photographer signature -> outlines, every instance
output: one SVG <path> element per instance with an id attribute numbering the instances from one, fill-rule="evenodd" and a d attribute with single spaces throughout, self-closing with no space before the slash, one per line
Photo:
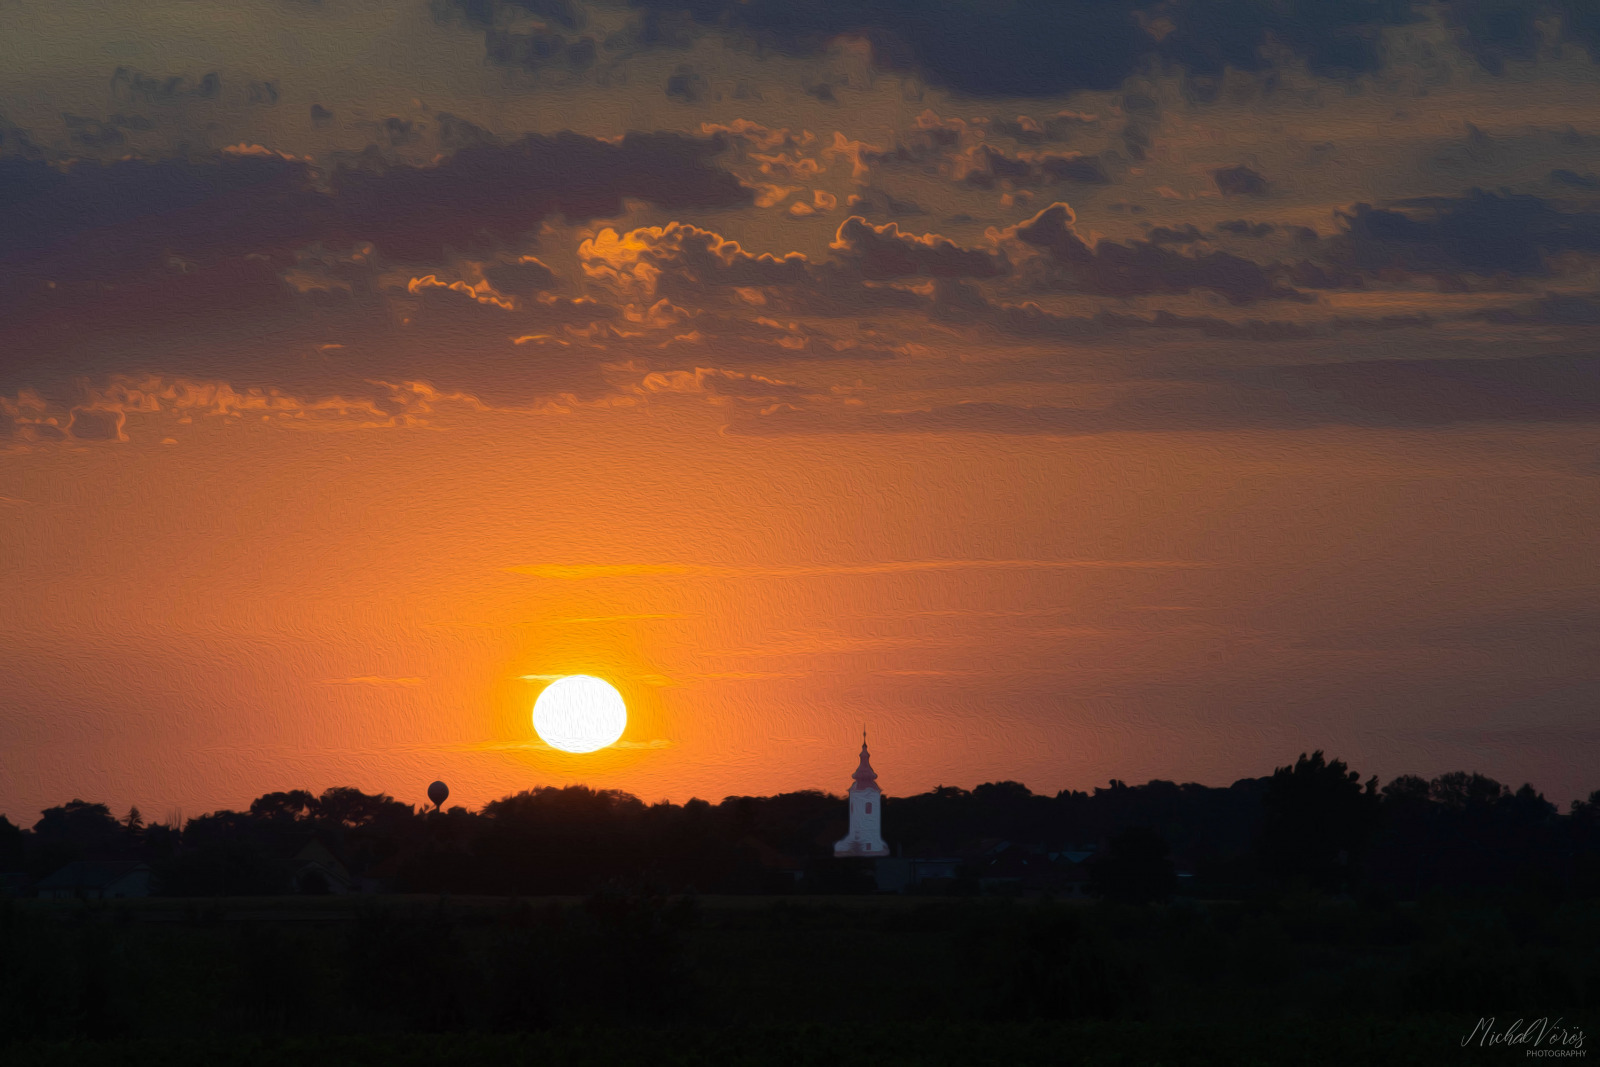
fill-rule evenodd
<path id="1" fill-rule="evenodd" d="M 1488 1017 L 1479 1019 L 1472 1031 L 1461 1040 L 1462 1048 L 1475 1043 L 1480 1047 L 1504 1046 L 1532 1049 L 1560 1049 L 1576 1052 L 1584 1047 L 1585 1035 L 1580 1027 L 1564 1025 L 1564 1019 L 1558 1018 L 1552 1023 L 1546 1016 L 1531 1021 L 1520 1019 L 1500 1029 L 1496 1029 L 1496 1018 Z"/>

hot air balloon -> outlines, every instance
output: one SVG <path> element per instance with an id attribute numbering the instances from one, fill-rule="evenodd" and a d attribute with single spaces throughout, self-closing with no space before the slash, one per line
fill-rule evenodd
<path id="1" fill-rule="evenodd" d="M 442 806 L 449 795 L 448 786 L 442 781 L 434 781 L 428 788 L 427 793 L 428 797 L 435 805 L 437 810 L 442 810 Z"/>

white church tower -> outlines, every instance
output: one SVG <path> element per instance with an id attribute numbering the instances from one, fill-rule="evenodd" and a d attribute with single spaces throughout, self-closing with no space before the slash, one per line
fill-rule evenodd
<path id="1" fill-rule="evenodd" d="M 846 837 L 835 844 L 834 854 L 838 857 L 880 857 L 889 855 L 889 851 L 881 836 L 882 794 L 876 782 L 877 776 L 870 765 L 865 733 L 863 730 L 863 744 L 860 755 L 860 763 L 853 775 L 853 782 L 848 792 L 849 812 L 849 831 Z"/>

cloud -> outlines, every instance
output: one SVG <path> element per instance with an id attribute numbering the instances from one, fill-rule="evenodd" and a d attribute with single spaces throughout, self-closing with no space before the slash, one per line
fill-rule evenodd
<path id="1" fill-rule="evenodd" d="M 1588 191 L 1600 191 L 1600 178 L 1592 173 L 1581 173 L 1565 168 L 1557 168 L 1550 171 L 1548 178 L 1552 183 L 1564 185 Z"/>
<path id="2" fill-rule="evenodd" d="M 1340 216 L 1344 232 L 1330 240 L 1326 258 L 1345 267 L 1370 272 L 1396 269 L 1417 273 L 1465 273 L 1488 276 L 1500 273 L 1541 276 L 1553 273 L 1552 258 L 1564 252 L 1600 253 L 1600 212 L 1559 210 L 1548 201 L 1532 195 L 1474 190 L 1465 197 L 1415 198 L 1382 209 L 1362 202 Z"/>
<path id="3" fill-rule="evenodd" d="M 520 565 L 508 568 L 508 572 L 545 579 L 566 581 L 621 578 L 678 578 L 695 577 L 741 579 L 772 579 L 863 576 L 971 570 L 1054 570 L 1120 568 L 1176 568 L 1206 566 L 1199 562 L 1182 560 L 1020 559 L 938 559 L 854 564 L 828 564 L 793 566 L 737 566 L 691 563 L 644 563 L 577 565 L 543 564 Z"/>
<path id="4" fill-rule="evenodd" d="M 567 0 L 438 0 L 432 7 L 435 20 L 441 24 L 462 23 L 483 33 L 486 58 L 499 65 L 534 71 L 552 68 L 580 72 L 596 65 L 602 46 L 593 35 L 578 32 L 588 23 L 584 8 Z"/>
<path id="5" fill-rule="evenodd" d="M 942 284 L 935 287 L 930 314 L 939 321 L 987 327 L 1014 338 L 1070 340 L 1092 340 L 1145 329 L 1168 330 L 1192 330 L 1210 338 L 1279 342 L 1317 337 L 1319 330 L 1311 324 L 1261 319 L 1234 321 L 1212 316 L 1183 315 L 1160 309 L 1150 316 L 1117 313 L 1104 308 L 1092 315 L 1060 315 L 1029 301 L 1014 305 L 992 300 L 975 288 L 965 284 Z M 1333 327 L 1371 325 L 1357 322 L 1334 322 Z"/>
<path id="6" fill-rule="evenodd" d="M 419 329 L 474 322 L 513 304 L 525 321 L 493 327 L 495 343 L 569 324 L 580 327 L 617 316 L 615 308 L 547 294 L 558 279 L 544 262 L 521 253 L 543 221 L 553 216 L 579 220 L 622 214 L 625 200 L 637 199 L 675 209 L 706 209 L 749 204 L 751 192 L 714 162 L 726 138 L 635 133 L 610 141 L 562 133 L 472 144 L 425 164 L 387 162 L 368 155 L 323 167 L 264 149 L 230 150 L 186 159 L 49 162 L 20 155 L 0 156 L 0 344 L 0 388 L 63 387 L 79 376 L 145 369 L 198 378 L 230 378 L 255 360 L 254 382 L 302 381 L 316 368 L 348 372 L 333 389 L 347 389 L 367 376 L 426 376 L 414 345 L 390 346 L 389 365 L 359 373 L 360 356 L 308 365 L 291 351 L 278 350 L 282 369 L 268 369 L 263 334 L 278 334 L 286 345 L 326 341 L 329 327 L 376 339 L 408 326 Z M 506 298 L 495 308 L 450 288 L 457 281 Z M 130 368 L 129 351 L 160 344 L 166 353 Z M 446 288 L 407 293 L 407 281 L 431 276 Z M 398 298 L 416 305 L 391 315 L 388 305 Z M 383 279 L 383 269 L 400 276 L 398 290 Z"/>
<path id="7" fill-rule="evenodd" d="M 1002 237 L 1036 253 L 1031 263 L 1024 265 L 1034 285 L 1040 288 L 1118 297 L 1212 289 L 1234 304 L 1247 304 L 1269 299 L 1305 299 L 1300 293 L 1279 281 L 1275 270 L 1237 256 L 1218 251 L 1186 255 L 1145 240 L 1125 244 L 1104 240 L 1091 245 L 1076 231 L 1076 215 L 1068 204 L 1057 202 L 1020 224 L 1005 231 Z"/>
<path id="8" fill-rule="evenodd" d="M 852 216 L 842 223 L 829 247 L 839 258 L 859 271 L 862 277 L 876 281 L 913 277 L 958 278 L 994 278 L 1009 272 L 1010 266 L 1003 254 L 988 250 L 965 248 L 940 235 L 929 233 L 918 236 L 902 232 L 894 221 L 874 226 L 860 216 Z"/>
<path id="9" fill-rule="evenodd" d="M 1009 154 L 991 145 L 978 144 L 964 155 L 962 181 L 978 188 L 990 188 L 1003 181 L 1016 186 L 1033 186 L 1060 183 L 1091 185 L 1108 185 L 1111 179 L 1101 158 L 1079 152 L 1061 153 L 1025 153 Z"/>
<path id="10" fill-rule="evenodd" d="M 730 207 L 750 202 L 750 192 L 710 161 L 727 146 L 723 137 L 697 138 L 668 133 L 630 134 L 614 142 L 561 133 L 527 136 L 515 142 L 472 144 L 429 165 L 396 164 L 363 157 L 321 172 L 305 161 L 264 154 L 224 154 L 202 159 L 126 159 L 106 164 L 82 161 L 59 167 L 16 157 L 0 158 L 0 231 L 8 235 L 0 250 L 0 272 L 21 267 L 93 275 L 161 263 L 172 255 L 197 258 L 216 255 L 279 254 L 315 241 L 339 247 L 369 241 L 393 259 L 437 261 L 446 251 L 513 240 L 553 214 L 580 220 L 621 214 L 624 198 L 642 199 L 671 208 Z"/>
<path id="11" fill-rule="evenodd" d="M 1108 402 L 1091 407 L 983 402 L 945 404 L 911 411 L 872 411 L 819 407 L 783 409 L 740 419 L 729 432 L 761 435 L 859 433 L 969 433 L 1077 437 L 1116 433 L 1288 430 L 1332 426 L 1379 428 L 1434 428 L 1472 424 L 1600 423 L 1600 355 L 1465 359 L 1374 360 L 1354 362 L 1219 369 L 1182 378 L 1125 382 Z"/>
<path id="12" fill-rule="evenodd" d="M 830 247 L 834 258 L 816 263 L 802 253 L 754 253 L 712 231 L 681 222 L 622 233 L 607 228 L 581 244 L 578 253 L 585 275 L 626 297 L 704 301 L 719 299 L 745 317 L 755 308 L 755 324 L 773 325 L 772 313 L 836 316 L 874 308 L 927 308 L 927 297 L 896 286 L 894 282 L 922 277 L 998 277 L 1009 269 L 1003 255 L 991 250 L 965 248 L 936 234 L 915 235 L 901 232 L 894 222 L 877 227 L 854 215 L 840 226 Z M 726 317 L 719 322 L 723 331 L 750 332 L 749 318 L 741 329 Z M 799 323 L 785 329 L 791 336 L 799 331 Z"/>
<path id="13" fill-rule="evenodd" d="M 1250 196 L 1259 197 L 1267 194 L 1268 184 L 1264 176 L 1258 172 L 1244 165 L 1219 168 L 1211 173 L 1219 192 L 1225 197 L 1242 196 Z"/>
<path id="14" fill-rule="evenodd" d="M 221 95 L 222 85 L 219 73 L 213 71 L 198 77 L 185 74 L 175 75 L 153 75 L 135 68 L 118 66 L 111 77 L 110 88 L 112 97 L 122 103 L 168 104 L 186 100 L 215 100 Z"/>
<path id="15" fill-rule="evenodd" d="M 552 290 L 557 284 L 556 276 L 550 268 L 536 257 L 525 255 L 486 264 L 481 268 L 485 278 L 496 290 L 516 294 L 524 294 Z"/>
<path id="16" fill-rule="evenodd" d="M 1600 326 L 1600 293 L 1550 293 L 1537 300 L 1514 305 L 1488 309 L 1475 313 L 1474 317 L 1500 325 L 1533 324 L 1581 326 Z"/>
<path id="17" fill-rule="evenodd" d="M 1039 120 L 1031 116 L 1019 115 L 1013 120 L 998 120 L 992 124 L 994 131 L 1004 136 L 1008 136 L 1022 144 L 1038 144 L 1047 142 L 1067 140 L 1100 122 L 1098 115 L 1064 109 Z"/>
<path id="18" fill-rule="evenodd" d="M 1254 223 L 1244 219 L 1226 220 L 1217 224 L 1216 228 L 1218 232 L 1239 236 L 1255 238 L 1263 238 L 1275 232 L 1277 228 L 1273 223 L 1260 222 Z"/>
<path id="19" fill-rule="evenodd" d="M 438 402 L 448 399 L 470 404 L 473 398 L 460 394 L 443 394 L 418 382 L 390 388 L 385 398 L 299 397 L 274 387 L 236 388 L 227 382 L 155 377 L 135 378 L 117 374 L 101 386 L 84 385 L 82 402 L 68 406 L 54 405 L 32 390 L 23 389 L 13 397 L 0 396 L 0 414 L 9 419 L 14 434 L 26 441 L 58 441 L 68 439 L 126 441 L 129 415 L 268 419 L 293 424 L 329 423 L 372 427 L 410 424 L 430 413 Z"/>
<path id="20" fill-rule="evenodd" d="M 1382 63 L 1382 30 L 1424 17 L 1421 4 L 1364 0 L 1320 0 L 1316 3 L 1263 4 L 1245 0 L 1182 0 L 1159 4 L 1146 0 L 1108 0 L 1093 3 L 1023 0 L 996 11 L 959 0 L 706 0 L 686 6 L 674 0 L 634 0 L 644 10 L 663 19 L 684 12 L 697 23 L 724 33 L 741 31 L 785 53 L 816 53 L 843 34 L 867 39 L 879 67 L 912 67 L 930 82 L 958 92 L 982 96 L 1053 96 L 1086 89 L 1110 90 L 1141 69 L 1163 62 L 1211 79 L 1229 68 L 1260 72 L 1287 52 L 1318 73 L 1340 75 L 1377 69 Z M 1533 5 L 1547 18 L 1558 8 L 1569 9 L 1575 23 L 1582 22 L 1578 0 Z M 1474 41 L 1490 35 L 1469 22 L 1465 31 Z M 1470 0 L 1455 0 L 1452 9 L 1482 8 Z"/>
<path id="21" fill-rule="evenodd" d="M 663 288 L 661 280 L 668 273 L 665 288 L 681 292 L 714 288 L 788 286 L 804 284 L 811 278 L 808 258 L 797 251 L 781 255 L 748 252 L 737 242 L 691 224 L 674 222 L 662 227 L 645 227 L 622 233 L 609 228 L 582 242 L 577 253 L 587 276 L 610 284 L 623 293 L 638 292 L 652 296 Z"/>
<path id="22" fill-rule="evenodd" d="M 1446 21 L 1483 69 L 1495 74 L 1502 73 L 1507 61 L 1532 61 L 1546 40 L 1540 23 L 1553 24 L 1559 40 L 1580 45 L 1593 57 L 1600 54 L 1600 20 L 1595 17 L 1593 6 L 1582 0 L 1530 0 L 1520 3 L 1488 3 L 1483 0 L 1452 0 L 1442 6 Z"/>

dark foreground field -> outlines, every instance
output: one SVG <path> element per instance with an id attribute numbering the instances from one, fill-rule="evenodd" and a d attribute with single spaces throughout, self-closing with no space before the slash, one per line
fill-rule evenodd
<path id="1" fill-rule="evenodd" d="M 1547 1020 L 1536 1048 L 1587 1052 L 1600 1004 L 1600 905 L 1531 899 L 1433 900 L 1411 905 L 1304 898 L 1141 907 L 986 899 L 844 898 L 680 898 L 617 890 L 585 899 L 379 898 L 160 900 L 103 905 L 25 901 L 0 903 L 0 1061 L 9 1064 L 856 1064 L 1419 1064 L 1527 1062 L 1534 1035 L 1514 1047 L 1461 1046 L 1481 1018 Z"/>

